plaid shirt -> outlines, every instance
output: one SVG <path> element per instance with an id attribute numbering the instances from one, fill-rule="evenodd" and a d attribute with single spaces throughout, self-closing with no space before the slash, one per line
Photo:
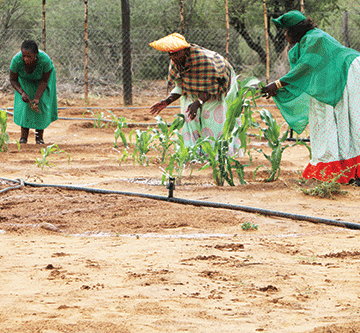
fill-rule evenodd
<path id="1" fill-rule="evenodd" d="M 231 73 L 232 67 L 222 56 L 217 53 L 191 43 L 189 50 L 189 54 L 186 58 L 184 66 L 177 66 L 170 60 L 169 81 L 174 84 L 175 83 L 182 88 L 184 94 L 198 94 L 201 92 L 205 92 L 210 94 L 220 100 L 221 95 L 226 95 L 230 89 L 231 81 Z"/>

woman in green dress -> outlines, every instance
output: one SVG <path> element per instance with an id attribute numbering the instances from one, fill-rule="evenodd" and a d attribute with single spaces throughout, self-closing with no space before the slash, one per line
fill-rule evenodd
<path id="1" fill-rule="evenodd" d="M 44 144 L 43 136 L 44 130 L 50 123 L 58 119 L 57 108 L 56 77 L 55 69 L 52 61 L 46 53 L 39 50 L 35 41 L 27 40 L 21 44 L 21 51 L 16 54 L 11 61 L 10 70 L 10 81 L 15 90 L 14 109 L 14 122 L 21 127 L 21 132 L 20 143 L 27 143 L 28 136 L 30 127 L 35 129 L 35 138 L 37 144 Z"/>
<path id="2" fill-rule="evenodd" d="M 328 34 L 317 28 L 315 23 L 300 12 L 293 10 L 273 20 L 276 26 L 285 29 L 285 35 L 289 43 L 294 45 L 289 52 L 290 70 L 286 75 L 262 88 L 262 92 L 268 97 L 272 97 L 289 125 L 299 134 L 309 125 L 312 153 L 310 162 L 303 172 L 303 177 L 307 179 L 314 178 L 323 181 L 333 179 L 337 174 L 339 183 L 353 183 L 360 187 L 360 53 L 353 49 L 345 47 Z"/>

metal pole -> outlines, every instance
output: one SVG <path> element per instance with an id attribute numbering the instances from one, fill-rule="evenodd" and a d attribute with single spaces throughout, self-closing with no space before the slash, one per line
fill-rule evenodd
<path id="1" fill-rule="evenodd" d="M 85 91 L 85 103 L 88 103 L 88 0 L 84 0 L 85 9 L 84 20 L 84 77 L 85 87 L 84 85 Z"/>
<path id="2" fill-rule="evenodd" d="M 225 10 L 226 28 L 226 44 L 225 59 L 228 60 L 229 50 L 229 38 L 230 40 L 229 33 L 229 15 L 228 4 L 228 0 L 225 0 Z"/>
<path id="3" fill-rule="evenodd" d="M 46 0 L 44 0 L 42 1 L 43 5 L 43 29 L 42 33 L 43 37 L 43 50 L 45 53 L 46 49 Z M 1 4 L 1 0 L 0 2 Z"/>
<path id="4" fill-rule="evenodd" d="M 267 13 L 266 4 L 266 0 L 263 0 L 264 21 L 265 31 L 266 52 L 266 82 L 268 85 L 270 78 L 270 65 L 269 46 L 269 41 L 268 26 Z"/>
<path id="5" fill-rule="evenodd" d="M 180 0 L 180 30 L 182 35 L 184 35 L 184 29 L 185 31 L 184 24 L 184 11 L 183 0 Z"/>

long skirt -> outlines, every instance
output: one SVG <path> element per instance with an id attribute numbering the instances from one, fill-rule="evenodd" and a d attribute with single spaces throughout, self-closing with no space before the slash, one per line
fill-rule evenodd
<path id="1" fill-rule="evenodd" d="M 338 103 L 335 108 L 327 104 L 322 103 L 313 98 L 311 100 L 309 119 L 309 125 L 312 153 L 312 158 L 310 162 L 303 172 L 303 177 L 307 179 L 314 178 L 320 180 L 327 180 L 332 179 L 337 175 L 342 174 L 338 181 L 340 183 L 348 183 L 351 179 L 360 178 L 360 80 L 360 56 L 354 60 L 349 69 L 347 82 L 341 99 Z"/>
<path id="2" fill-rule="evenodd" d="M 194 146 L 195 143 L 200 136 L 200 132 L 202 137 L 210 137 L 217 138 L 221 136 L 226 118 L 226 114 L 228 107 L 226 101 L 234 98 L 238 90 L 238 87 L 235 74 L 234 72 L 231 79 L 231 88 L 227 95 L 219 100 L 212 99 L 204 103 L 198 111 L 195 119 L 191 121 L 186 111 L 189 105 L 198 99 L 198 96 L 188 94 L 181 96 L 180 103 L 181 112 L 185 117 L 185 123 L 181 131 L 184 139 L 184 143 L 187 147 Z M 241 143 L 239 138 L 234 138 L 229 148 L 229 154 L 232 155 L 243 156 L 242 150 L 240 149 Z M 173 93 L 181 94 L 181 90 L 176 86 L 172 92 Z M 241 125 L 241 121 L 238 117 L 235 129 Z"/>

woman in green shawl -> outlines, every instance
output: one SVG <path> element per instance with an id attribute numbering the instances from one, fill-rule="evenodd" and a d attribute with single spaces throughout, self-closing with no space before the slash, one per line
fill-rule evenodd
<path id="1" fill-rule="evenodd" d="M 55 69 L 51 60 L 45 52 L 39 51 L 36 42 L 29 40 L 25 40 L 21 46 L 21 51 L 14 56 L 11 62 L 10 69 L 10 81 L 15 90 L 14 111 L 14 122 L 21 127 L 21 132 L 20 143 L 27 143 L 28 136 L 30 127 L 35 129 L 35 138 L 37 144 L 44 144 L 43 136 L 44 130 L 50 123 L 58 119 L 57 108 L 56 77 Z"/>
<path id="2" fill-rule="evenodd" d="M 289 52 L 290 70 L 286 75 L 262 88 L 262 92 L 268 97 L 272 97 L 287 122 L 299 135 L 309 123 L 312 151 L 312 159 L 303 172 L 303 177 L 307 179 L 313 178 L 324 181 L 341 174 L 338 180 L 339 183 L 354 183 L 360 186 L 360 53 L 354 50 L 343 46 L 331 36 L 316 27 L 312 20 L 308 19 L 299 11 L 291 11 L 272 21 L 277 27 L 285 28 L 285 35 L 289 43 L 294 45 Z"/>

